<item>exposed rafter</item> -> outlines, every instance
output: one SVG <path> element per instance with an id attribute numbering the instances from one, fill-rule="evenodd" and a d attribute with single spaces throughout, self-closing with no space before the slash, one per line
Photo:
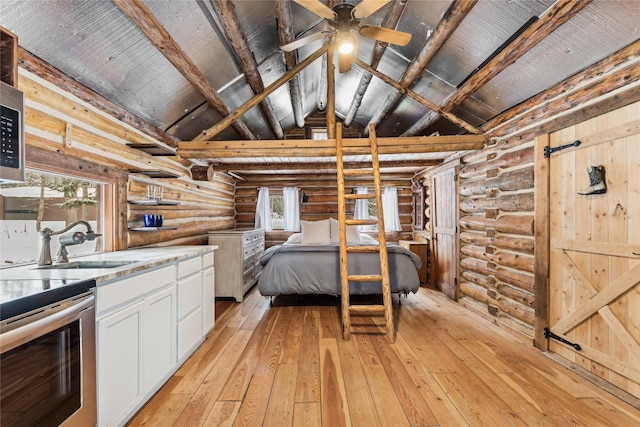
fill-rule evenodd
<path id="1" fill-rule="evenodd" d="M 350 126 L 360 105 L 372 78 L 372 74 L 365 73 L 361 77 L 349 109 L 344 121 L 345 126 Z M 382 27 L 395 29 L 404 10 L 408 0 L 394 0 L 385 17 L 381 25 Z M 375 69 L 377 68 L 388 45 L 389 44 L 377 41 L 375 45 L 370 63 L 371 68 Z"/>
<path id="2" fill-rule="evenodd" d="M 282 46 L 292 42 L 296 39 L 293 30 L 293 19 L 291 9 L 291 2 L 288 0 L 274 0 L 276 15 L 277 19 L 280 44 Z M 304 127 L 304 115 L 302 97 L 302 91 L 300 85 L 299 76 L 294 75 L 289 82 L 289 88 L 295 122 L 298 127 Z M 297 56 L 296 52 L 283 52 L 287 71 L 289 71 L 295 67 L 297 63 Z"/>
<path id="3" fill-rule="evenodd" d="M 215 125 L 203 131 L 196 137 L 194 141 L 204 141 L 214 137 L 238 120 L 241 116 L 261 102 L 265 98 L 279 88 L 280 86 L 288 81 L 302 70 L 312 63 L 327 51 L 327 46 L 325 45 L 313 54 L 308 57 L 269 86 L 261 93 L 255 96 L 219 122 Z"/>
<path id="4" fill-rule="evenodd" d="M 268 157 L 317 157 L 334 156 L 336 152 L 336 139 L 318 140 L 297 140 L 225 141 L 183 141 L 178 144 L 178 154 L 184 158 L 245 158 Z M 483 135 L 450 135 L 448 136 L 431 136 L 406 138 L 388 137 L 378 137 L 379 154 L 399 154 L 449 152 L 482 149 L 486 143 Z M 367 154 L 369 149 L 369 140 L 365 138 L 351 138 L 343 140 L 343 145 L 349 148 L 350 153 L 359 154 Z"/>
<path id="5" fill-rule="evenodd" d="M 235 11 L 235 7 L 231 1 L 215 0 L 215 4 L 221 21 L 224 27 L 226 35 L 236 55 L 240 58 L 240 62 L 246 79 L 255 94 L 261 93 L 264 89 L 264 84 L 258 68 L 258 65 L 246 39 L 239 22 L 237 15 Z M 274 134 L 277 139 L 281 139 L 285 136 L 282 127 L 267 97 L 260 103 L 260 107 Z"/>
<path id="6" fill-rule="evenodd" d="M 207 80 L 202 73 L 181 48 L 157 19 L 140 0 L 113 0 L 113 2 L 141 31 L 149 40 L 174 66 L 193 86 L 219 114 L 226 117 L 229 113 L 229 109 L 225 102 Z M 243 122 L 235 122 L 234 127 L 244 139 L 256 139 L 253 134 Z"/>
<path id="7" fill-rule="evenodd" d="M 441 48 L 468 14 L 477 2 L 477 0 L 455 0 L 451 5 L 438 24 L 435 30 L 427 40 L 421 51 L 408 67 L 402 77 L 399 83 L 402 88 L 409 88 L 420 76 L 428 64 Z M 377 114 L 370 119 L 369 124 L 378 125 L 397 105 L 403 97 L 403 92 L 396 92 L 395 94 L 388 97 L 377 110 Z M 367 133 L 368 125 L 365 130 Z"/>

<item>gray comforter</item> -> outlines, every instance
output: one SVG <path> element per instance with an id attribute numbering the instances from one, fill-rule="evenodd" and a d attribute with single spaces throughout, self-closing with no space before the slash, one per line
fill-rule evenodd
<path id="1" fill-rule="evenodd" d="M 260 293 L 265 296 L 300 294 L 340 294 L 339 245 L 279 245 L 268 248 L 259 261 L 264 267 L 258 283 Z M 417 292 L 420 284 L 416 269 L 421 265 L 420 259 L 410 251 L 395 244 L 388 244 L 388 251 L 391 293 L 402 293 Z M 350 253 L 348 257 L 349 263 L 349 274 L 380 274 L 379 253 Z M 379 282 L 351 282 L 351 294 L 381 294 Z"/>

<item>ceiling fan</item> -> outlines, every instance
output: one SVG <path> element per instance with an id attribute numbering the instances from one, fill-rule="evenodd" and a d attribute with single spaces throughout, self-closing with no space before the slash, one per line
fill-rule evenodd
<path id="1" fill-rule="evenodd" d="M 351 70 L 351 62 L 355 55 L 355 39 L 351 32 L 357 30 L 360 35 L 380 41 L 401 46 L 405 46 L 411 40 L 411 34 L 382 27 L 367 25 L 361 25 L 361 21 L 388 3 L 391 0 L 363 0 L 356 6 L 346 3 L 340 3 L 331 8 L 317 0 L 293 0 L 297 3 L 317 15 L 326 19 L 331 30 L 318 32 L 294 41 L 281 47 L 283 51 L 290 52 L 312 42 L 329 36 L 329 42 L 335 45 L 339 54 L 339 72 L 345 72 Z"/>

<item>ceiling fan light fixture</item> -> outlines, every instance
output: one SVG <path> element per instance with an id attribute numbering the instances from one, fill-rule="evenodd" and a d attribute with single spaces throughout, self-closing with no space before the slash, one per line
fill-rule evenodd
<path id="1" fill-rule="evenodd" d="M 355 40 L 353 36 L 349 34 L 340 34 L 336 40 L 336 44 L 339 54 L 346 55 L 351 54 L 355 49 Z"/>

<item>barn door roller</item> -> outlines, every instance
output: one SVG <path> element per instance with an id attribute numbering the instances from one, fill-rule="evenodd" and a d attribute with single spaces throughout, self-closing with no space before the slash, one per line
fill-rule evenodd
<path id="1" fill-rule="evenodd" d="M 563 150 L 564 149 L 572 147 L 577 147 L 581 144 L 581 140 L 577 140 L 572 143 L 566 144 L 564 145 L 551 148 L 552 147 L 546 146 L 544 148 L 544 158 L 548 158 L 552 153 Z"/>
<path id="2" fill-rule="evenodd" d="M 555 339 L 561 342 L 569 345 L 573 347 L 578 351 L 582 350 L 581 349 L 581 347 L 578 343 L 573 343 L 558 335 L 557 335 L 550 331 L 549 327 L 545 326 L 543 330 L 545 338 L 550 338 Z"/>

